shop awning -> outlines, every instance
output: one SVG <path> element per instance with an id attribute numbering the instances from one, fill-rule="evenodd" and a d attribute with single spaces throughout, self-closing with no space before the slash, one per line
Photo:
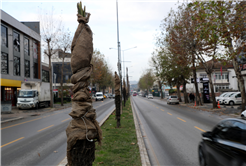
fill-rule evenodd
<path id="1" fill-rule="evenodd" d="M 12 87 L 21 87 L 21 81 L 17 80 L 3 79 L 1 79 L 1 86 Z"/>

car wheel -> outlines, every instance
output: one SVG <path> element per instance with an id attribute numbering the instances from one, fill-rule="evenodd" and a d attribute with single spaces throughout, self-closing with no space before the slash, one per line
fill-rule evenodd
<path id="1" fill-rule="evenodd" d="M 35 104 L 35 109 L 38 109 L 38 103 Z"/>
<path id="2" fill-rule="evenodd" d="M 233 106 L 235 104 L 233 103 L 235 102 L 231 101 L 230 100 L 229 105 Z"/>
<path id="3" fill-rule="evenodd" d="M 201 147 L 199 147 L 199 162 L 200 166 L 206 166 L 207 165 L 206 162 L 204 153 Z"/>

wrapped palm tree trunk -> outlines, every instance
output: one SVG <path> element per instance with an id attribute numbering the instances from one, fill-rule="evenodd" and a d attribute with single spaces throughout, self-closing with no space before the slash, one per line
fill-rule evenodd
<path id="1" fill-rule="evenodd" d="M 121 106 L 121 102 L 120 97 L 121 99 L 120 92 L 120 79 L 116 71 L 115 74 L 115 100 L 116 112 L 117 128 L 121 127 L 120 126 L 120 117 L 121 113 L 120 112 Z"/>
<path id="2" fill-rule="evenodd" d="M 126 98 L 126 86 L 125 79 L 123 79 L 123 86 L 122 90 L 123 88 L 123 94 L 124 102 L 124 106 L 125 108 Z"/>
<path id="3" fill-rule="evenodd" d="M 90 64 L 93 52 L 92 32 L 90 28 L 87 24 L 89 21 L 90 13 L 83 15 L 78 14 L 78 20 L 79 24 L 74 36 L 72 43 L 71 50 L 72 53 L 71 58 L 71 67 L 73 74 L 71 77 L 71 81 L 74 85 L 72 89 L 74 94 L 72 101 L 72 110 L 69 114 L 72 118 L 66 130 L 67 140 L 67 158 L 69 166 L 86 166 L 92 165 L 95 158 L 95 141 L 98 141 L 100 145 L 102 138 L 102 132 L 96 119 L 96 115 L 95 110 L 92 105 L 92 100 L 89 94 L 88 81 L 90 77 L 92 70 L 92 65 Z"/>

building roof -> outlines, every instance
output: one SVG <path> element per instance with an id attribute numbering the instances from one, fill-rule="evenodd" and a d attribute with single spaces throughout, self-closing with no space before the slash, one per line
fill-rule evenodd
<path id="1" fill-rule="evenodd" d="M 214 65 L 213 69 L 215 69 L 216 71 L 216 69 L 220 70 L 222 66 L 222 70 L 225 69 L 229 69 L 229 68 L 233 69 L 234 68 L 232 62 L 230 61 L 222 61 L 216 60 L 214 61 Z M 197 69 L 205 69 L 203 65 L 203 64 L 200 63 L 198 67 L 197 65 Z M 210 60 L 205 63 L 209 64 L 212 64 L 212 60 Z"/>
<path id="2" fill-rule="evenodd" d="M 16 19 L 8 14 L 2 10 L 1 11 L 1 22 L 8 25 L 13 27 L 14 29 L 18 30 L 23 33 L 27 35 L 28 36 L 29 36 L 38 41 L 41 41 L 41 35 L 36 32 L 27 26 L 20 22 Z"/>

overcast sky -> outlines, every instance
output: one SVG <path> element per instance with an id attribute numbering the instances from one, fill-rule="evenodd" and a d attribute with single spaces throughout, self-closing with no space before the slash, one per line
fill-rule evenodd
<path id="1" fill-rule="evenodd" d="M 152 53 L 155 47 L 155 35 L 158 33 L 161 22 L 167 15 L 171 8 L 176 9 L 177 7 L 177 1 L 155 0 L 157 1 L 136 0 L 130 1 L 118 0 L 119 38 L 121 45 L 121 49 L 124 50 L 124 60 L 129 62 L 125 62 L 125 67 L 129 67 L 129 71 L 130 81 L 138 81 L 141 75 L 145 69 L 150 68 L 149 61 Z M 116 49 L 117 47 L 117 29 L 116 6 L 116 0 L 101 0 L 99 1 L 91 0 L 82 1 L 82 5 L 86 7 L 87 12 L 91 13 L 89 24 L 94 34 L 93 39 L 94 48 L 98 49 L 105 57 L 110 67 L 114 71 L 118 71 L 117 69 L 118 53 Z M 53 6 L 57 17 L 61 16 L 65 27 L 69 28 L 73 35 L 74 34 L 78 25 L 77 18 L 77 1 L 72 0 L 68 1 L 56 0 L 48 1 L 32 0 L 28 1 L 10 0 L 2 0 L 1 9 L 19 21 L 38 21 L 38 12 L 40 8 L 42 9 L 51 10 Z M 126 49 L 135 47 L 136 45 L 137 48 L 126 50 Z M 108 48 L 116 48 L 114 49 L 110 49 Z"/>

